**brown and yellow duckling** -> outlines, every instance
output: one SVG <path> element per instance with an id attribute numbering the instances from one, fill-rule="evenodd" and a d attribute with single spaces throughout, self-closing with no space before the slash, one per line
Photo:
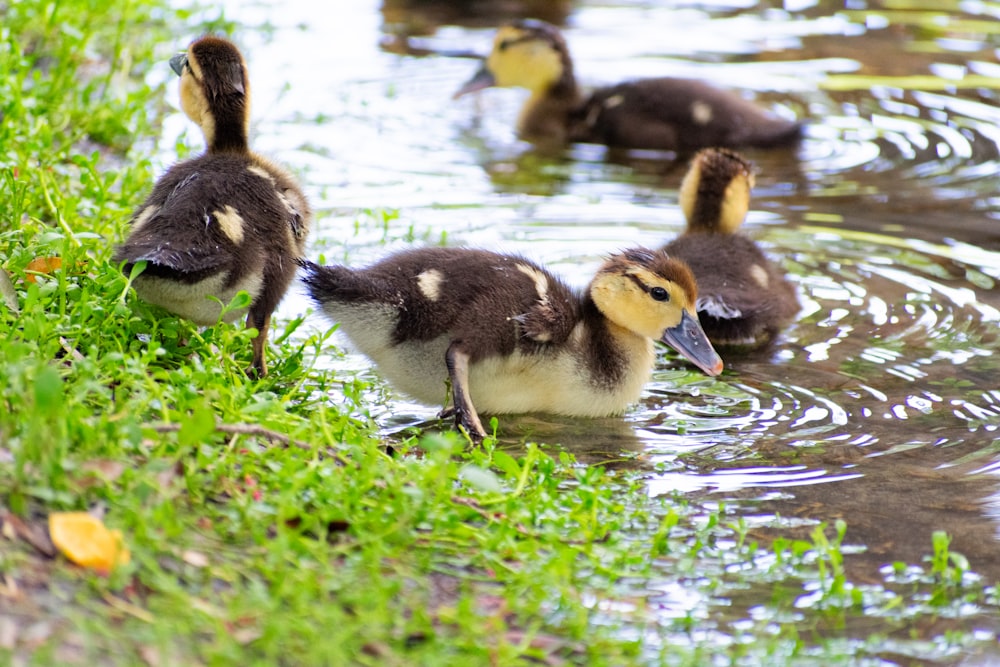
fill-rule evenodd
<path id="1" fill-rule="evenodd" d="M 556 27 L 538 20 L 521 20 L 502 27 L 497 32 L 492 50 L 481 69 L 455 93 L 455 97 L 491 86 L 528 88 L 530 96 L 520 114 L 518 130 L 522 137 L 531 141 L 598 143 L 620 148 L 654 149 L 687 152 L 710 146 L 739 146 L 772 147 L 794 144 L 801 136 L 801 125 L 769 114 L 732 92 L 721 90 L 700 81 L 681 78 L 654 78 L 629 81 L 598 89 L 585 98 L 578 87 L 566 41 Z"/>
<path id="2" fill-rule="evenodd" d="M 699 294 L 696 304 L 700 323 L 711 341 L 718 346 L 752 348 L 763 346 L 772 340 L 780 330 L 792 320 L 800 308 L 796 290 L 777 266 L 770 261 L 751 239 L 737 232 L 749 210 L 750 194 L 754 181 L 752 166 L 737 153 L 723 149 L 705 149 L 695 156 L 680 188 L 680 205 L 687 219 L 687 229 L 681 236 L 664 246 L 663 250 L 688 264 L 696 278 Z"/>
<path id="3" fill-rule="evenodd" d="M 202 129 L 207 147 L 204 155 L 173 165 L 156 183 L 152 192 L 134 214 L 128 238 L 116 249 L 115 261 L 126 263 L 126 270 L 144 260 L 147 268 L 133 281 L 136 292 L 142 299 L 201 325 L 215 324 L 221 316 L 229 323 L 247 312 L 247 324 L 260 332 L 253 342 L 252 373 L 266 375 L 265 349 L 271 315 L 293 279 L 303 250 L 312 215 L 308 202 L 294 178 L 283 169 L 249 149 L 250 89 L 246 64 L 239 50 L 226 39 L 209 36 L 194 41 L 185 53 L 171 58 L 170 65 L 180 77 L 180 101 L 185 114 Z M 221 312 L 240 291 L 247 291 L 252 299 L 248 310 Z"/>
<path id="4" fill-rule="evenodd" d="M 425 248 L 399 252 L 363 269 L 303 263 L 308 291 L 319 307 L 400 391 L 430 405 L 447 402 L 446 383 L 450 381 L 455 421 L 477 440 L 487 435 L 476 410 L 489 414 L 545 412 L 588 417 L 617 415 L 638 398 L 655 362 L 653 340 L 666 342 L 709 375 L 720 374 L 723 364 L 699 326 L 694 307 L 697 287 L 687 266 L 659 251 L 636 248 L 609 257 L 583 294 L 575 292 L 540 266 L 520 257 L 473 249 Z"/>

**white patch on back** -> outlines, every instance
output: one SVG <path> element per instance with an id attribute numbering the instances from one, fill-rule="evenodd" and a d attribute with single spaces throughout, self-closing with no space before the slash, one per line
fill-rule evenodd
<path id="1" fill-rule="evenodd" d="M 275 179 L 266 170 L 259 166 L 255 165 L 251 165 L 248 169 L 249 172 L 261 178 L 268 180 L 272 185 L 275 184 Z"/>
<path id="2" fill-rule="evenodd" d="M 711 316 L 721 319 L 735 319 L 743 316 L 740 310 L 731 306 L 719 297 L 714 295 L 708 296 L 699 296 L 696 303 L 696 310 L 699 312 L 704 312 Z"/>
<path id="3" fill-rule="evenodd" d="M 151 205 L 141 210 L 132 223 L 131 230 L 133 233 L 147 223 L 160 209 L 160 207 L 156 205 Z"/>
<path id="4" fill-rule="evenodd" d="M 616 107 L 620 105 L 624 102 L 624 95 L 618 94 L 607 98 L 603 103 L 604 109 L 611 109 Z"/>
<path id="5" fill-rule="evenodd" d="M 700 100 L 695 100 L 691 106 L 691 114 L 693 119 L 697 124 L 704 125 L 708 124 L 713 119 L 713 109 L 709 104 Z"/>
<path id="6" fill-rule="evenodd" d="M 538 297 L 539 303 L 543 305 L 548 305 L 548 277 L 541 271 L 528 265 L 522 264 L 517 264 L 516 269 L 526 275 L 533 280 Z"/>
<path id="7" fill-rule="evenodd" d="M 750 268 L 750 274 L 754 281 L 762 288 L 766 289 L 769 285 L 769 277 L 765 268 L 758 264 L 753 264 Z"/>
<path id="8" fill-rule="evenodd" d="M 241 244 L 244 238 L 244 221 L 235 208 L 230 205 L 226 205 L 224 211 L 213 211 L 213 215 L 224 233 L 232 242 L 238 245 Z"/>
<path id="9" fill-rule="evenodd" d="M 438 269 L 429 269 L 416 276 L 418 288 L 423 296 L 432 302 L 439 300 L 441 295 L 440 286 L 444 279 L 444 275 Z"/>

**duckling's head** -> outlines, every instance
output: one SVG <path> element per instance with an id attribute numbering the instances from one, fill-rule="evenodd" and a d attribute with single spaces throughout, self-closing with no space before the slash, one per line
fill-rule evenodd
<path id="1" fill-rule="evenodd" d="M 541 20 L 527 19 L 511 23 L 500 28 L 495 37 L 492 50 L 480 70 L 455 93 L 456 97 L 492 86 L 505 87 L 524 87 L 535 93 L 543 93 L 557 86 L 575 87 L 572 65 L 565 40 L 557 28 Z"/>
<path id="2" fill-rule="evenodd" d="M 247 70 L 245 62 L 239 50 L 229 41 L 219 37 L 207 36 L 194 41 L 185 53 L 177 55 L 170 60 L 171 67 L 180 77 L 180 97 L 181 105 L 187 116 L 201 128 L 210 151 L 233 149 L 246 150 L 248 146 L 250 103 Z"/>
<path id="3" fill-rule="evenodd" d="M 612 256 L 602 266 L 591 283 L 589 293 L 595 304 L 605 317 L 616 325 L 650 339 L 659 340 L 669 345 L 709 375 L 718 375 L 723 370 L 723 363 L 700 326 L 696 310 L 697 288 L 693 274 L 685 263 L 669 256 L 661 250 L 634 248 Z"/>
<path id="4" fill-rule="evenodd" d="M 753 166 L 735 151 L 718 148 L 707 148 L 696 154 L 681 185 L 679 195 L 680 204 L 688 223 L 687 232 L 731 234 L 735 232 L 743 222 L 749 210 L 750 192 L 754 184 Z"/>

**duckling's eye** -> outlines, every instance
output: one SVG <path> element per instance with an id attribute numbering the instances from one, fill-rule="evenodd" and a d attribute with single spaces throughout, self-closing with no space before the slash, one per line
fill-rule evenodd
<path id="1" fill-rule="evenodd" d="M 498 50 L 502 52 L 509 48 L 513 42 L 509 40 L 502 40 L 498 46 Z"/>
<path id="2" fill-rule="evenodd" d="M 666 289 L 662 287 L 657 286 L 650 289 L 649 292 L 650 296 L 655 300 L 660 301 L 669 301 L 669 294 Z"/>

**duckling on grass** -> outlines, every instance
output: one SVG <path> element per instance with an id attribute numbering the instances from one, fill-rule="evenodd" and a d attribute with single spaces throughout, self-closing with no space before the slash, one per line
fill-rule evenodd
<path id="1" fill-rule="evenodd" d="M 629 81 L 598 89 L 585 99 L 575 79 L 572 61 L 564 38 L 556 27 L 538 20 L 520 20 L 502 27 L 497 32 L 492 50 L 481 69 L 455 93 L 456 97 L 491 86 L 528 88 L 530 95 L 520 114 L 518 129 L 521 136 L 530 141 L 598 143 L 620 148 L 653 149 L 688 152 L 709 146 L 740 146 L 771 147 L 791 145 L 800 138 L 802 125 L 767 113 L 735 93 L 718 89 L 700 81 L 681 78 L 654 78 Z"/>
<path id="2" fill-rule="evenodd" d="M 209 35 L 192 43 L 186 53 L 174 57 L 169 64 L 180 77 L 180 101 L 185 114 L 201 128 L 206 142 L 206 153 L 174 165 L 158 180 L 149 196 L 134 214 L 128 238 L 115 250 L 115 262 L 124 262 L 127 273 L 135 263 L 146 261 L 146 268 L 132 283 L 140 298 L 201 325 L 215 324 L 221 317 L 229 323 L 247 312 L 247 326 L 259 330 L 253 342 L 252 374 L 266 375 L 265 348 L 271 316 L 295 275 L 313 214 L 296 180 L 285 170 L 249 149 L 250 91 L 246 64 L 240 52 L 230 41 Z M 248 309 L 222 312 L 240 290 L 252 296 Z"/>
<path id="3" fill-rule="evenodd" d="M 709 339 L 718 346 L 752 349 L 766 345 L 794 318 L 800 308 L 795 288 L 776 265 L 770 261 L 752 240 L 737 232 L 749 209 L 750 193 L 754 180 L 752 166 L 736 152 L 722 149 L 705 149 L 695 156 L 680 188 L 680 205 L 687 219 L 687 229 L 681 236 L 664 246 L 663 251 L 689 264 L 697 282 L 699 293 L 696 305 L 700 322 Z"/>
<path id="4" fill-rule="evenodd" d="M 363 269 L 303 263 L 305 283 L 313 300 L 361 352 L 373 360 L 386 378 L 400 390 L 427 404 L 447 403 L 446 382 L 450 382 L 455 422 L 477 440 L 486 436 L 477 409 L 489 414 L 544 412 L 590 417 L 619 414 L 638 398 L 655 362 L 653 340 L 666 342 L 709 375 L 718 375 L 724 366 L 699 326 L 694 308 L 696 287 L 688 267 L 661 251 L 636 248 L 609 257 L 583 294 L 577 293 L 541 267 L 521 257 L 463 248 L 425 248 L 401 251 Z"/>

